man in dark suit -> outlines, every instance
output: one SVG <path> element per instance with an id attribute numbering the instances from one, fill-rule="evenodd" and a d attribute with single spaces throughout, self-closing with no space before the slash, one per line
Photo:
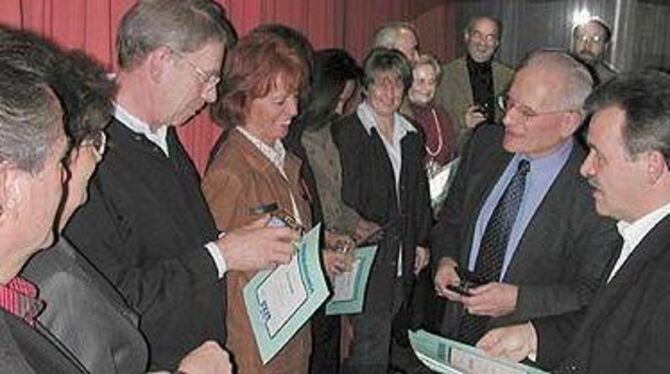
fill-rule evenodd
<path id="1" fill-rule="evenodd" d="M 619 220 L 618 228 L 623 240 L 620 252 L 608 266 L 605 280 L 585 316 L 571 315 L 533 320 L 526 324 L 493 330 L 478 343 L 493 355 L 501 355 L 518 360 L 534 353 L 542 366 L 560 373 L 670 373 L 670 241 L 670 103 L 670 74 L 654 71 L 620 74 L 598 88 L 587 101 L 587 109 L 593 113 L 588 135 L 589 155 L 581 167 L 581 173 L 591 184 L 598 213 Z M 581 320 L 578 330 L 573 328 Z"/>
<path id="2" fill-rule="evenodd" d="M 445 206 L 432 233 L 432 243 L 437 267 L 434 280 L 437 293 L 447 299 L 446 309 L 441 328 L 443 334 L 473 345 L 490 327 L 580 310 L 588 304 L 603 274 L 605 264 L 611 256 L 611 245 L 617 238 L 613 223 L 596 215 L 586 182 L 579 177 L 579 167 L 586 154 L 573 136 L 583 120 L 581 108 L 584 100 L 590 92 L 592 81 L 585 67 L 566 54 L 558 51 L 538 51 L 526 59 L 515 76 L 506 96 L 504 126 L 484 125 L 476 131 L 463 158 Z M 459 292 L 450 290 L 468 280 L 477 284 Z"/>
<path id="3" fill-rule="evenodd" d="M 255 270 L 289 262 L 293 253 L 291 242 L 298 235 L 287 228 L 266 228 L 260 220 L 250 227 L 219 234 L 200 189 L 199 175 L 177 136 L 175 127 L 184 124 L 207 104 L 215 100 L 225 48 L 234 41 L 232 27 L 217 4 L 209 0 L 140 0 L 122 17 L 117 36 L 119 71 L 116 78 L 119 88 L 114 105 L 114 119 L 108 128 L 109 148 L 89 187 L 89 201 L 73 217 L 63 233 L 120 291 L 128 303 L 140 316 L 140 328 L 149 343 L 150 370 L 174 370 L 182 356 L 205 340 L 212 339 L 223 345 L 225 341 L 225 274 L 227 270 Z"/>

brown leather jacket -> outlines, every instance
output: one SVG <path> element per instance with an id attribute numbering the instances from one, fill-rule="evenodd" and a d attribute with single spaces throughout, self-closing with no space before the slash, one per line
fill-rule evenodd
<path id="1" fill-rule="evenodd" d="M 203 183 L 203 191 L 219 229 L 225 232 L 246 225 L 258 217 L 249 213 L 249 209 L 264 204 L 276 203 L 287 212 L 294 213 L 289 191 L 293 194 L 303 227 L 311 227 L 310 212 L 299 175 L 300 161 L 296 156 L 288 153 L 285 160 L 285 173 L 288 178 L 288 182 L 273 164 L 239 131 L 232 130 L 207 171 Z M 226 346 L 231 352 L 240 374 L 271 373 L 307 373 L 311 347 L 310 324 L 306 324 L 267 365 L 262 365 L 243 299 L 242 290 L 256 272 L 229 271 L 227 275 L 227 306 L 226 321 L 228 338 Z"/>

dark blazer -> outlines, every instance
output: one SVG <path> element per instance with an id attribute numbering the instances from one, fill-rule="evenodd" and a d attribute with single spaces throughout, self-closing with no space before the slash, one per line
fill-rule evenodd
<path id="1" fill-rule="evenodd" d="M 34 328 L 18 318 L 0 309 L 0 373 L 23 374 L 40 374 L 44 373 L 59 374 L 87 373 L 78 364 L 68 359 L 67 354 L 60 350 Z"/>
<path id="2" fill-rule="evenodd" d="M 515 253 L 504 277 L 503 282 L 520 286 L 516 309 L 513 313 L 491 320 L 490 325 L 495 326 L 578 310 L 587 305 L 591 299 L 603 276 L 605 266 L 612 255 L 612 244 L 619 240 L 614 223 L 596 215 L 594 204 L 588 184 L 578 173 L 586 152 L 575 142 L 569 158 L 544 197 L 522 236 Z M 431 235 L 436 264 L 445 256 L 452 257 L 461 267 L 467 267 L 474 230 L 480 210 L 491 190 L 513 156 L 502 148 L 503 127 L 498 125 L 484 125 L 476 130 L 469 147 L 462 156 L 462 160 L 445 205 Z M 457 336 L 457 330 L 463 311 L 462 304 L 447 301 L 442 333 L 451 336 Z"/>
<path id="3" fill-rule="evenodd" d="M 65 235 L 119 290 L 129 305 L 140 314 L 140 328 L 150 345 L 150 370 L 174 369 L 182 357 L 207 339 L 217 340 L 222 346 L 225 342 L 224 307 L 224 293 L 218 280 L 215 264 L 203 245 L 217 238 L 218 232 L 200 190 L 199 179 L 190 159 L 179 142 L 173 127 L 168 130 L 169 158 L 144 136 L 133 132 L 116 120 L 107 129 L 109 147 L 89 185 L 89 200 L 74 216 L 66 227 Z"/>
<path id="4" fill-rule="evenodd" d="M 647 234 L 609 283 L 602 286 L 585 316 L 576 334 L 573 328 L 576 315 L 533 321 L 538 335 L 538 361 L 550 369 L 558 360 L 568 357 L 557 371 L 563 373 L 638 373 L 653 374 L 670 373 L 670 240 L 670 217 L 667 216 Z M 567 342 L 572 342 L 566 351 Z"/>
<path id="5" fill-rule="evenodd" d="M 402 164 L 400 179 L 400 197 L 397 196 L 393 171 L 381 138 L 375 129 L 368 133 L 357 114 L 353 113 L 334 126 L 334 139 L 340 151 L 342 170 L 342 197 L 345 203 L 354 209 L 365 219 L 379 224 L 383 226 L 392 223 L 379 244 L 368 287 L 366 300 L 374 300 L 377 295 L 385 294 L 395 278 L 399 246 L 402 242 L 403 254 L 403 277 L 407 294 L 411 291 L 415 250 L 417 244 L 426 246 L 431 223 L 431 217 L 426 176 L 423 167 L 423 161 L 425 153 L 422 140 L 417 132 L 410 132 L 401 140 Z"/>
<path id="6" fill-rule="evenodd" d="M 38 286 L 40 298 L 45 301 L 47 306 L 38 319 L 46 329 L 69 349 L 91 373 L 140 373 L 145 371 L 148 363 L 148 348 L 137 326 L 138 322 L 137 316 L 127 307 L 116 289 L 75 249 L 62 237 L 56 245 L 35 255 L 27 264 L 21 274 Z"/>

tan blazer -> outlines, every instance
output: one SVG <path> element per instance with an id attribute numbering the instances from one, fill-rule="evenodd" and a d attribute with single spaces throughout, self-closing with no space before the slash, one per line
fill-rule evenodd
<path id="1" fill-rule="evenodd" d="M 207 172 L 203 182 L 203 191 L 219 229 L 225 232 L 246 225 L 258 217 L 249 214 L 249 209 L 264 204 L 277 203 L 280 208 L 292 213 L 293 209 L 288 191 L 292 191 L 304 227 L 311 227 L 309 203 L 305 198 L 299 176 L 300 162 L 297 157 L 288 153 L 285 160 L 285 171 L 288 181 L 284 178 L 273 164 L 243 135 L 238 131 L 232 130 Z M 227 337 L 227 347 L 231 352 L 240 374 L 270 373 L 275 374 L 307 373 L 311 344 L 310 326 L 308 322 L 267 365 L 262 365 L 253 333 L 246 311 L 241 290 L 255 274 L 255 272 L 229 271 L 227 275 L 227 310 L 226 315 Z"/>
<path id="2" fill-rule="evenodd" d="M 458 141 L 459 149 L 461 149 L 470 132 L 465 123 L 465 114 L 467 110 L 473 103 L 472 91 L 467 66 L 466 57 L 464 56 L 453 61 L 443 66 L 443 74 L 442 79 L 437 91 L 437 101 L 448 113 L 458 135 Z M 493 60 L 492 65 L 492 71 L 495 95 L 502 94 L 507 87 L 511 80 L 514 72 L 512 69 Z M 496 107 L 496 121 L 501 120 L 501 111 Z"/>

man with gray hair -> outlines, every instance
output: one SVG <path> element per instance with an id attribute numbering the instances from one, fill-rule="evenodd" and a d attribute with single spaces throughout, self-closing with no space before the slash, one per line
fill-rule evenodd
<path id="1" fill-rule="evenodd" d="M 419 44 L 417 32 L 411 24 L 404 22 L 391 22 L 377 29 L 373 35 L 371 42 L 371 48 L 383 47 L 400 51 L 410 63 L 413 67 L 419 56 L 418 48 Z"/>
<path id="2" fill-rule="evenodd" d="M 586 107 L 592 115 L 588 135 L 589 155 L 583 163 L 581 173 L 591 186 L 598 214 L 619 220 L 618 229 L 624 241 L 619 253 L 607 266 L 605 280 L 588 311 L 583 317 L 575 314 L 535 320 L 524 324 L 493 330 L 481 340 L 480 345 L 493 355 L 519 360 L 533 353 L 541 366 L 561 373 L 670 373 L 670 269 L 670 245 L 667 239 L 670 235 L 670 74 L 654 71 L 644 71 L 619 75 L 598 88 L 587 100 Z"/>
<path id="3" fill-rule="evenodd" d="M 175 128 L 185 123 L 208 103 L 214 102 L 225 50 L 233 41 L 233 30 L 219 6 L 211 0 L 139 0 L 122 18 L 117 37 L 119 71 L 117 75 L 118 91 L 114 101 L 113 121 L 107 130 L 109 148 L 89 186 L 89 202 L 75 214 L 65 230 L 65 235 L 120 291 L 128 303 L 140 316 L 140 328 L 149 342 L 150 370 L 175 369 L 181 357 L 204 341 L 212 339 L 223 345 L 225 341 L 225 285 L 222 281 L 227 270 L 255 270 L 289 262 L 294 250 L 290 243 L 298 235 L 287 228 L 265 228 L 266 219 L 258 221 L 248 227 L 222 234 L 218 232 L 201 192 L 199 177 L 190 159 L 178 139 Z"/>
<path id="4" fill-rule="evenodd" d="M 539 51 L 529 56 L 518 70 L 502 103 L 505 113 L 502 126 L 484 124 L 475 131 L 455 178 L 449 195 L 432 234 L 432 241 L 437 266 L 434 281 L 437 294 L 447 299 L 446 310 L 442 325 L 442 333 L 452 338 L 471 344 L 475 343 L 492 327 L 580 310 L 588 305 L 604 273 L 604 267 L 611 255 L 611 245 L 618 240 L 613 223 L 597 216 L 589 192 L 588 184 L 579 177 L 579 168 L 586 152 L 573 137 L 584 118 L 581 107 L 591 90 L 592 81 L 585 67 L 567 54 L 556 51 Z"/>

